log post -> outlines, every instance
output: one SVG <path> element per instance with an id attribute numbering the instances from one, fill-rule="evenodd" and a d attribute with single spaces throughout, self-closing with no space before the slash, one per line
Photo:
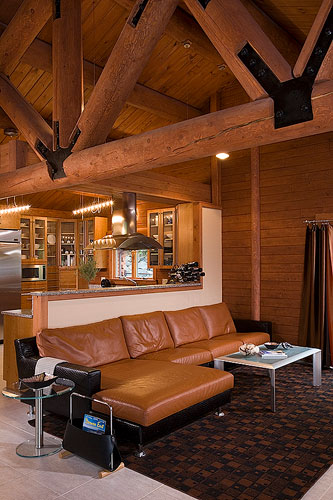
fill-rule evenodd
<path id="1" fill-rule="evenodd" d="M 94 145 L 104 143 L 126 100 L 132 91 L 156 44 L 163 32 L 177 5 L 178 0 L 150 0 L 147 4 L 141 1 L 137 1 L 116 43 L 99 79 L 79 120 L 78 125 L 81 133 L 73 150 L 78 151 Z"/>
<path id="2" fill-rule="evenodd" d="M 62 0 L 60 7 L 60 12 L 54 11 L 53 18 L 52 49 L 53 71 L 53 123 L 55 138 L 54 150 L 56 147 L 56 140 L 57 128 L 59 135 L 59 146 L 65 148 L 69 145 L 69 140 L 83 109 L 83 62 L 81 28 L 81 0 Z"/>
<path id="3" fill-rule="evenodd" d="M 261 234 L 260 223 L 260 152 L 259 147 L 251 148 L 251 245 L 252 249 L 251 254 L 252 273 L 251 278 L 251 318 L 254 320 L 260 320 L 261 281 L 261 267 L 260 238 Z"/>

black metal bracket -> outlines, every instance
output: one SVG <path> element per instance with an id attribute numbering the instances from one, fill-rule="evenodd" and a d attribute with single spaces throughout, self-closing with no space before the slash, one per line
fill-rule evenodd
<path id="1" fill-rule="evenodd" d="M 252 46 L 248 43 L 242 48 L 238 55 L 240 59 L 264 89 L 274 101 L 274 116 L 275 128 L 280 128 L 303 122 L 312 120 L 313 118 L 311 95 L 314 82 L 323 61 L 333 39 L 333 9 L 331 9 L 307 64 L 303 73 L 300 77 L 289 80 L 281 83 L 276 76 L 261 58 Z"/>
<path id="2" fill-rule="evenodd" d="M 143 1 L 139 4 L 137 12 L 134 15 L 131 21 L 130 20 L 130 25 L 135 28 L 137 25 L 147 5 L 149 0 L 141 0 Z"/>
<path id="3" fill-rule="evenodd" d="M 61 0 L 54 0 L 54 4 L 53 17 L 55 19 L 59 19 L 61 16 Z"/>
<path id="4" fill-rule="evenodd" d="M 64 161 L 72 154 L 72 150 L 81 132 L 79 129 L 77 129 L 70 144 L 67 148 L 61 148 L 59 145 L 59 122 L 54 122 L 54 127 L 56 134 L 56 141 L 57 143 L 55 152 L 48 149 L 42 142 L 43 141 L 38 140 L 36 144 L 36 148 L 38 151 L 46 161 L 49 175 L 52 180 L 62 178 L 66 176 L 63 166 Z"/>
<path id="5" fill-rule="evenodd" d="M 198 0 L 201 5 L 205 10 L 208 4 L 209 4 L 210 0 Z"/>

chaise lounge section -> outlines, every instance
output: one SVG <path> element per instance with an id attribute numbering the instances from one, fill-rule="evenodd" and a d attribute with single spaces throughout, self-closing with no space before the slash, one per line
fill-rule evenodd
<path id="1" fill-rule="evenodd" d="M 15 340 L 19 375 L 21 378 L 32 374 L 39 356 L 48 356 L 68 360 L 56 366 L 55 374 L 73 380 L 76 384 L 76 391 L 108 403 L 112 406 L 116 431 L 118 435 L 122 433 L 140 446 L 217 408 L 229 401 L 233 384 L 233 374 L 212 368 L 215 357 L 236 351 L 243 342 L 263 343 L 269 340 L 271 324 L 256 322 L 257 332 L 238 332 L 225 303 L 164 312 L 160 311 L 115 318 L 88 325 L 43 330 L 33 339 Z M 53 400 L 47 401 L 51 406 L 45 407 L 50 411 L 66 415 L 69 411 L 64 397 L 62 406 L 52 407 Z M 106 406 L 96 404 L 93 409 L 101 413 Z M 269 333 L 261 331 L 267 329 Z"/>

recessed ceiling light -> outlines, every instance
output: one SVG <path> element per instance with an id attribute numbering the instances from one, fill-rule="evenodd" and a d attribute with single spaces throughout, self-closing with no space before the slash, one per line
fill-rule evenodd
<path id="1" fill-rule="evenodd" d="M 229 158 L 229 154 L 227 153 L 223 153 L 225 152 L 216 154 L 216 157 L 222 160 Z"/>

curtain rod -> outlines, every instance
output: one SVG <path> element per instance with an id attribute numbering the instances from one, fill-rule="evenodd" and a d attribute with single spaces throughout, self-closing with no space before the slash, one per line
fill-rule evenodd
<path id="1" fill-rule="evenodd" d="M 303 223 L 328 223 L 333 221 L 333 219 L 324 219 L 320 220 L 304 220 Z"/>

